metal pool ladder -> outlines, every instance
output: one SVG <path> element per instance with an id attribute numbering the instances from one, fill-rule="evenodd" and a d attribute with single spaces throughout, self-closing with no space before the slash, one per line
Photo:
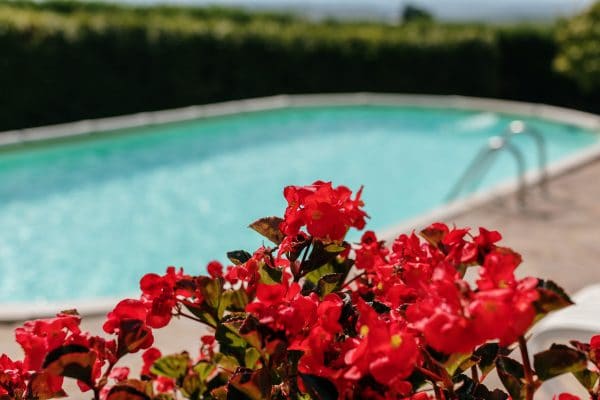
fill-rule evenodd
<path id="1" fill-rule="evenodd" d="M 511 122 L 502 135 L 491 137 L 488 142 L 480 151 L 469 165 L 461 177 L 452 188 L 446 198 L 447 202 L 456 199 L 464 189 L 467 183 L 472 182 L 478 183 L 483 177 L 491 165 L 499 151 L 506 149 L 513 157 L 516 163 L 518 172 L 519 187 L 517 193 L 517 198 L 520 205 L 524 207 L 526 200 L 526 183 L 525 179 L 526 167 L 525 159 L 521 150 L 512 143 L 511 138 L 517 135 L 529 135 L 534 139 L 537 150 L 538 165 L 540 176 L 539 185 L 544 194 L 548 195 L 547 183 L 548 179 L 546 166 L 547 162 L 547 152 L 545 140 L 541 133 L 534 127 L 526 125 L 523 121 L 517 120 Z"/>

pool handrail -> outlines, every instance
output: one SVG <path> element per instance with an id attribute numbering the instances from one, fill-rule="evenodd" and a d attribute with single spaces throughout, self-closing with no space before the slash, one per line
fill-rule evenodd
<path id="1" fill-rule="evenodd" d="M 526 135 L 531 136 L 534 140 L 536 145 L 538 158 L 538 167 L 540 175 L 539 186 L 541 189 L 543 194 L 547 196 L 549 194 L 548 187 L 548 182 L 547 163 L 548 159 L 546 142 L 540 131 L 534 126 L 527 124 L 520 120 L 514 120 L 509 125 L 504 133 L 504 136 L 509 138 L 518 135 Z"/>
<path id="2" fill-rule="evenodd" d="M 468 166 L 463 174 L 453 187 L 447 196 L 446 201 L 450 202 L 458 197 L 467 183 L 472 182 L 479 183 L 491 165 L 491 157 L 495 156 L 498 152 L 506 149 L 514 158 L 517 166 L 518 178 L 519 183 L 517 193 L 517 198 L 520 206 L 525 206 L 526 200 L 525 192 L 526 190 L 526 184 L 525 180 L 526 168 L 525 159 L 522 152 L 511 142 L 510 136 L 505 135 L 491 137 L 486 145 L 480 151 Z M 487 164 L 482 163 L 487 162 Z"/>

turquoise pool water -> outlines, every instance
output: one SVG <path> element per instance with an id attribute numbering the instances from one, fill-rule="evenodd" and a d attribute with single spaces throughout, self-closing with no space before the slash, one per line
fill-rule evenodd
<path id="1" fill-rule="evenodd" d="M 356 189 L 363 183 L 366 209 L 372 216 L 367 227 L 381 230 L 443 204 L 445 196 L 488 137 L 501 133 L 514 117 L 484 112 L 379 106 L 284 109 L 129 130 L 127 135 L 114 135 L 82 141 L 72 141 L 0 153 L 0 269 L 0 302 L 59 301 L 123 296 L 137 293 L 138 280 L 146 271 L 163 271 L 167 265 L 183 266 L 192 273 L 200 273 L 210 259 L 226 260 L 225 251 L 237 249 L 253 250 L 262 243 L 261 237 L 245 227 L 257 217 L 282 214 L 285 206 L 281 190 L 287 184 L 307 184 L 319 178 Z M 550 160 L 558 160 L 598 141 L 598 136 L 573 127 L 535 119 L 526 120 L 546 135 Z M 509 156 L 501 156 L 482 185 L 483 189 L 515 176 L 515 168 Z M 518 145 L 528 154 L 528 166 L 535 167 L 535 151 L 530 137 L 517 137 Z"/>

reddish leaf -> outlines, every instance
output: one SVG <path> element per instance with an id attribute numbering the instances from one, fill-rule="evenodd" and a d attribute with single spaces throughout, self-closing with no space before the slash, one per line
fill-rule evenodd
<path id="1" fill-rule="evenodd" d="M 534 367 L 538 376 L 542 380 L 547 380 L 562 374 L 579 372 L 585 370 L 587 365 L 587 358 L 585 354 L 567 346 L 554 344 L 549 349 L 534 355 Z"/>
<path id="2" fill-rule="evenodd" d="M 213 398 L 217 400 L 226 400 L 227 398 L 227 386 L 224 385 L 216 388 L 211 391 L 210 393 Z"/>
<path id="3" fill-rule="evenodd" d="M 126 319 L 121 321 L 118 339 L 119 348 L 118 353 L 121 356 L 127 353 L 134 353 L 141 349 L 147 348 L 151 346 L 154 340 L 153 335 L 151 330 L 143 321 L 131 319 Z"/>
<path id="4" fill-rule="evenodd" d="M 130 385 L 118 385 L 111 388 L 105 400 L 150 400 L 150 396 L 141 391 L 137 388 Z"/>
<path id="5" fill-rule="evenodd" d="M 32 375 L 29 382 L 28 389 L 29 397 L 42 400 L 67 397 L 67 393 L 62 388 L 62 382 L 63 378 L 49 373 L 46 370 Z"/>
<path id="6" fill-rule="evenodd" d="M 284 220 L 278 217 L 272 216 L 270 217 L 265 217 L 257 220 L 248 226 L 262 235 L 272 242 L 278 245 L 282 242 L 285 236 L 281 231 L 279 227 Z"/>
<path id="7" fill-rule="evenodd" d="M 93 386 L 92 371 L 96 358 L 96 353 L 89 350 L 87 347 L 79 345 L 67 345 L 56 348 L 46 356 L 43 366 L 46 372 L 51 375 L 68 377 L 76 379 L 83 382 L 89 386 Z"/>
<path id="8" fill-rule="evenodd" d="M 429 226 L 420 231 L 420 236 L 424 238 L 428 242 L 435 247 L 439 247 L 443 239 L 448 232 L 448 228 L 442 224 L 437 223 Z"/>
<path id="9" fill-rule="evenodd" d="M 523 365 L 509 357 L 499 356 L 496 361 L 497 371 L 500 379 L 511 396 L 513 400 L 520 400 L 525 398 L 524 371 Z"/>
<path id="10" fill-rule="evenodd" d="M 562 288 L 552 281 L 539 280 L 537 289 L 539 294 L 539 299 L 534 303 L 539 316 L 540 317 L 550 312 L 562 309 L 573 304 L 570 298 Z"/>
<path id="11" fill-rule="evenodd" d="M 235 250 L 237 251 L 233 251 L 227 252 L 227 256 L 230 261 L 234 264 L 236 265 L 240 265 L 244 263 L 249 260 L 252 256 L 251 254 L 246 251 L 242 250 Z"/>
<path id="12" fill-rule="evenodd" d="M 107 396 L 106 400 L 123 400 L 127 399 L 134 400 L 148 400 L 153 398 L 153 385 L 152 381 L 144 381 L 136 379 L 130 379 L 121 382 L 111 388 Z"/>
<path id="13" fill-rule="evenodd" d="M 271 391 L 270 377 L 268 371 L 264 369 L 261 369 L 254 371 L 250 369 L 240 367 L 231 378 L 229 382 L 229 385 L 244 395 L 243 397 L 254 400 L 259 400 L 267 398 Z"/>
<path id="14" fill-rule="evenodd" d="M 308 391 L 314 399 L 323 400 L 334 400 L 338 399 L 338 392 L 334 384 L 329 380 L 325 378 L 314 375 L 306 374 L 300 374 L 300 375 Z"/>

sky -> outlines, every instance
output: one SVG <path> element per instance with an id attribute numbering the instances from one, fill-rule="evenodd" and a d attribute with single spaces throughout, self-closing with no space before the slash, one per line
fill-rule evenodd
<path id="1" fill-rule="evenodd" d="M 350 18 L 360 16 L 370 19 L 396 19 L 403 6 L 409 3 L 423 7 L 431 11 L 438 19 L 447 20 L 483 20 L 487 21 L 548 19 L 573 14 L 583 9 L 594 1 L 592 0 L 119 0 L 124 2 L 141 3 L 162 3 L 175 4 L 179 3 L 203 5 L 209 4 L 226 5 L 239 5 L 250 8 L 263 8 L 278 10 L 290 10 L 314 17 L 334 16 Z"/>

